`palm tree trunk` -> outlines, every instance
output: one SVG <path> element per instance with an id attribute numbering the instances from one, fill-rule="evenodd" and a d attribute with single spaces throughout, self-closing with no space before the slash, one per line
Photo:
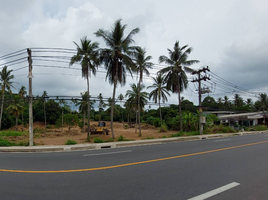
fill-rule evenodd
<path id="1" fill-rule="evenodd" d="M 161 127 L 162 125 L 162 115 L 161 110 L 160 97 L 160 90 L 159 92 L 158 99 L 159 105 L 160 119 Z"/>
<path id="2" fill-rule="evenodd" d="M 17 131 L 18 121 L 18 117 L 20 116 L 16 116 L 15 131 Z"/>
<path id="3" fill-rule="evenodd" d="M 179 110 L 180 124 L 180 132 L 182 132 L 182 119 L 181 108 L 181 104 L 180 91 L 180 85 L 178 91 L 179 105 Z"/>
<path id="4" fill-rule="evenodd" d="M 83 133 L 85 133 L 85 111 L 83 111 Z"/>
<path id="5" fill-rule="evenodd" d="M 118 60 L 116 60 L 116 72 L 114 80 L 113 96 L 112 98 L 111 109 L 111 115 L 110 120 L 111 126 L 112 138 L 115 139 L 113 127 L 113 115 L 114 111 L 115 97 L 116 89 L 117 85 L 118 67 Z"/>
<path id="6" fill-rule="evenodd" d="M 4 94 L 5 90 L 2 89 L 2 95 L 1 108 L 0 121 L 0 131 L 2 127 L 2 117 L 3 113 L 4 99 Z M 4 88 L 5 88 L 5 85 L 1 86 Z"/>
<path id="7" fill-rule="evenodd" d="M 62 111 L 62 121 L 61 130 L 63 133 L 63 108 Z"/>
<path id="8" fill-rule="evenodd" d="M 112 138 L 115 139 L 113 127 L 113 116 L 114 110 L 115 96 L 117 81 L 117 77 L 116 75 L 114 83 L 113 94 L 111 106 L 111 115 L 110 120 L 111 126 Z"/>
<path id="9" fill-rule="evenodd" d="M 87 138 L 88 142 L 90 139 L 90 103 L 89 88 L 89 79 L 87 75 L 87 91 L 88 95 L 87 98 L 88 96 L 87 100 L 87 104 L 88 118 L 88 125 Z"/>
<path id="10" fill-rule="evenodd" d="M 141 137 L 142 136 L 141 131 L 140 116 L 140 109 L 141 111 L 140 104 L 140 90 L 141 86 L 140 88 L 141 82 L 141 77 L 139 81 L 138 96 L 138 117 L 139 131 L 139 137 Z"/>
<path id="11" fill-rule="evenodd" d="M 45 132 L 48 129 L 46 127 L 48 127 L 46 126 L 46 108 L 45 108 L 45 103 L 46 103 L 45 99 L 44 99 L 44 120 L 45 120 Z M 44 97 L 45 98 L 45 97 Z"/>

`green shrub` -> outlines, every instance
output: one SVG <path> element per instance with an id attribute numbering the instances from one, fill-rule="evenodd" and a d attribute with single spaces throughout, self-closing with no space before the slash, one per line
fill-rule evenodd
<path id="1" fill-rule="evenodd" d="M 103 139 L 99 138 L 94 138 L 94 143 L 103 143 L 104 142 Z"/>
<path id="2" fill-rule="evenodd" d="M 11 143 L 7 140 L 1 139 L 0 137 L 0 146 L 11 146 Z"/>
<path id="3" fill-rule="evenodd" d="M 128 129 L 129 127 L 129 125 L 125 124 L 124 127 L 124 129 Z"/>
<path id="4" fill-rule="evenodd" d="M 77 144 L 77 142 L 72 140 L 68 140 L 65 144 L 66 145 L 73 145 Z"/>
<path id="5" fill-rule="evenodd" d="M 167 132 L 168 130 L 167 126 L 164 122 L 163 125 L 160 127 L 159 132 Z"/>
<path id="6" fill-rule="evenodd" d="M 21 132 L 15 131 L 1 131 L 0 134 L 0 136 L 8 136 L 6 137 L 13 136 L 20 136 L 27 133 L 26 131 Z"/>
<path id="7" fill-rule="evenodd" d="M 45 129 L 41 129 L 37 127 L 38 128 L 34 128 L 33 132 L 34 134 L 37 133 L 45 133 L 46 132 Z"/>
<path id="8" fill-rule="evenodd" d="M 151 125 L 155 126 L 156 127 L 160 127 L 161 123 L 160 122 L 160 118 L 156 117 L 149 116 L 151 117 L 147 118 L 146 122 Z"/>
<path id="9" fill-rule="evenodd" d="M 151 137 L 148 136 L 145 138 L 142 139 L 154 139 L 154 137 Z"/>
<path id="10" fill-rule="evenodd" d="M 47 125 L 47 127 L 46 125 L 47 129 L 52 129 L 53 127 L 53 125 Z"/>
<path id="11" fill-rule="evenodd" d="M 205 134 L 209 134 L 222 133 L 234 133 L 238 131 L 236 131 L 230 127 L 229 126 L 225 126 L 221 124 L 219 126 L 215 126 L 208 128 L 204 131 Z"/>
<path id="12" fill-rule="evenodd" d="M 247 130 L 252 131 L 262 131 L 267 130 L 267 127 L 264 125 L 257 125 L 249 127 L 248 126 Z"/>
<path id="13" fill-rule="evenodd" d="M 120 135 L 117 140 L 118 141 L 130 141 L 130 140 L 125 138 L 124 136 Z"/>

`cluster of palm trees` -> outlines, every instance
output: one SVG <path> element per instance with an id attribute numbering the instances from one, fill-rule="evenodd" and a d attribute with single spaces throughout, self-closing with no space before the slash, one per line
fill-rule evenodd
<path id="1" fill-rule="evenodd" d="M 137 73 L 139 78 L 137 86 L 136 84 L 131 85 L 132 89 L 138 91 L 138 97 L 131 100 L 136 101 L 137 107 L 137 117 L 139 124 L 139 135 L 141 136 L 140 120 L 141 104 L 141 100 L 144 94 L 140 92 L 145 86 L 142 85 L 144 74 L 148 76 L 150 75 L 149 69 L 152 69 L 153 63 L 149 61 L 153 58 L 146 55 L 146 50 L 138 46 L 131 46 L 134 42 L 133 36 L 139 32 L 139 28 L 132 29 L 125 37 L 125 33 L 127 25 L 123 25 L 120 18 L 114 24 L 110 30 L 106 30 L 100 29 L 95 32 L 95 35 L 103 39 L 107 47 L 103 48 L 99 48 L 99 44 L 97 42 L 93 42 L 85 37 L 80 40 L 80 45 L 74 42 L 77 48 L 77 53 L 71 58 L 70 65 L 79 62 L 82 68 L 82 77 L 86 78 L 87 82 L 87 95 L 88 133 L 87 138 L 90 139 L 90 104 L 89 80 L 91 73 L 95 75 L 98 67 L 102 64 L 107 71 L 106 78 L 113 87 L 113 92 L 111 102 L 111 128 L 112 136 L 114 139 L 113 121 L 113 117 L 115 101 L 116 89 L 118 85 L 124 86 L 126 82 L 126 74 L 128 73 L 132 76 L 133 73 Z M 158 77 L 153 79 L 156 82 L 149 88 L 155 88 L 155 90 L 151 92 L 149 96 L 159 103 L 159 107 L 161 97 L 164 103 L 167 100 L 166 94 L 169 95 L 168 90 L 178 94 L 180 119 L 181 119 L 180 93 L 187 88 L 188 82 L 186 73 L 194 71 L 190 67 L 192 64 L 200 62 L 197 60 L 188 60 L 188 55 L 192 52 L 192 48 L 187 45 L 180 47 L 178 40 L 175 44 L 173 49 L 168 49 L 168 56 L 159 56 L 159 63 L 164 63 L 168 66 L 158 71 Z M 128 91 L 127 95 L 131 99 L 132 92 Z M 181 126 L 180 130 L 182 130 L 182 121 L 180 121 Z"/>

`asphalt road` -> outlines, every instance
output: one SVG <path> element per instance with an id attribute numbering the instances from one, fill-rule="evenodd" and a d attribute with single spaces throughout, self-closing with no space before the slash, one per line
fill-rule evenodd
<path id="1" fill-rule="evenodd" d="M 115 200 L 125 199 L 129 200 L 144 199 L 160 200 L 168 199 L 180 200 L 193 199 L 205 199 L 199 196 L 205 194 L 212 197 L 208 199 L 223 199 L 234 200 L 241 199 L 245 200 L 252 199 L 268 199 L 268 192 L 267 188 L 268 182 L 268 134 L 259 134 L 251 135 L 183 142 L 144 146 L 71 152 L 33 153 L 0 153 L 0 199 L 24 200 L 35 199 L 49 199 L 66 200 L 70 199 Z"/>

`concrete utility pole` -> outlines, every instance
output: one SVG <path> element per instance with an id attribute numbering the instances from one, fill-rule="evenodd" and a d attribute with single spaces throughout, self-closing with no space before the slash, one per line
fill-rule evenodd
<path id="1" fill-rule="evenodd" d="M 205 80 L 210 80 L 210 78 L 206 76 L 202 77 L 201 78 L 201 74 L 202 72 L 206 73 L 206 71 L 210 71 L 208 67 L 209 66 L 205 67 L 207 68 L 203 67 L 204 68 L 193 72 L 192 73 L 193 75 L 196 74 L 198 75 L 198 79 L 193 80 L 192 82 L 198 82 L 199 87 L 198 85 L 199 101 L 199 123 L 200 135 L 204 134 L 203 133 L 203 123 L 205 123 L 205 120 L 203 120 L 202 111 L 202 95 L 201 82 L 202 80 L 207 81 Z"/>
<path id="2" fill-rule="evenodd" d="M 29 146 L 33 146 L 33 118 L 32 101 L 32 77 L 33 79 L 32 72 L 32 63 L 31 50 L 29 49 L 27 49 L 28 56 L 29 70 L 29 76 L 28 74 L 29 82 Z"/>

